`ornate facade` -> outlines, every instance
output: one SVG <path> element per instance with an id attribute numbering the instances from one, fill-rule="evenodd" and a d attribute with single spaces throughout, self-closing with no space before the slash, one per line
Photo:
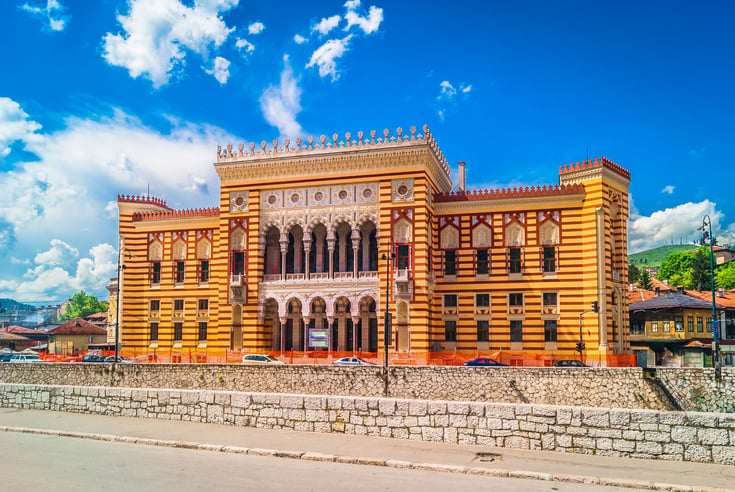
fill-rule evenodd
<path id="1" fill-rule="evenodd" d="M 460 163 L 459 190 L 453 192 L 449 165 L 426 126 L 420 134 L 412 127 L 409 134 L 363 135 L 302 140 L 243 145 L 218 148 L 215 167 L 221 182 L 219 206 L 212 209 L 172 210 L 160 199 L 119 195 L 121 270 L 121 336 L 124 352 L 224 354 L 228 351 L 356 352 L 382 354 L 384 347 L 383 316 L 387 308 L 393 319 L 389 351 L 420 362 L 448 352 L 467 355 L 502 351 L 514 357 L 534 357 L 543 361 L 572 357 L 581 334 L 589 357 L 604 365 L 630 350 L 627 334 L 627 232 L 629 172 L 605 158 L 560 167 L 559 184 L 537 187 L 479 191 L 464 190 L 464 163 Z M 598 299 L 600 312 L 580 317 Z"/>

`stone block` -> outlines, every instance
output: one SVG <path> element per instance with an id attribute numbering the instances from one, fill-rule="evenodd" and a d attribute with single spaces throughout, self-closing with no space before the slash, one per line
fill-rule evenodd
<path id="1" fill-rule="evenodd" d="M 711 448 L 703 446 L 693 444 L 689 445 L 684 444 L 684 461 L 703 462 L 711 462 L 712 458 Z"/>
<path id="2" fill-rule="evenodd" d="M 729 432 L 725 429 L 699 428 L 697 431 L 697 442 L 702 445 L 729 445 Z"/>

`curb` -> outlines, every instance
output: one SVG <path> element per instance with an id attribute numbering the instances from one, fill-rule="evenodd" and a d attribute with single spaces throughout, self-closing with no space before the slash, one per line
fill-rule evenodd
<path id="1" fill-rule="evenodd" d="M 0 426 L 0 431 L 32 434 L 134 444 L 239 454 L 244 454 L 310 461 L 332 462 L 403 469 L 412 469 L 416 470 L 533 480 L 591 484 L 623 488 L 677 492 L 735 492 L 735 489 L 700 486 L 692 486 L 631 479 L 599 477 L 567 474 L 555 474 L 530 471 L 448 465 L 366 457 L 340 456 L 328 454 L 290 450 L 281 450 L 197 443 L 189 441 L 177 441 L 91 433 L 4 426 Z"/>

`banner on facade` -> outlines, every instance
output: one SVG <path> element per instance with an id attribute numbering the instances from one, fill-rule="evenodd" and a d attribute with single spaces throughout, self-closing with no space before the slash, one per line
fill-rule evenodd
<path id="1" fill-rule="evenodd" d="M 328 329 L 324 328 L 309 328 L 309 337 L 308 344 L 310 348 L 328 348 Z"/>

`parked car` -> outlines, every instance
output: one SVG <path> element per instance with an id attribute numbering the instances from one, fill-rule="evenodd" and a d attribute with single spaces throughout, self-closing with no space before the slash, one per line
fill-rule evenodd
<path id="1" fill-rule="evenodd" d="M 0 362 L 9 362 L 11 358 L 14 354 L 13 352 L 6 352 L 4 353 L 0 353 Z"/>
<path id="2" fill-rule="evenodd" d="M 588 367 L 588 366 L 579 360 L 558 360 L 554 362 L 553 366 L 556 367 Z"/>
<path id="3" fill-rule="evenodd" d="M 105 357 L 99 354 L 88 354 L 84 356 L 83 355 L 82 362 L 86 363 L 99 362 L 105 362 Z"/>
<path id="4" fill-rule="evenodd" d="M 506 367 L 509 365 L 497 361 L 491 358 L 485 357 L 478 357 L 478 358 L 468 361 L 463 364 L 466 366 L 481 366 L 492 367 L 490 366 L 499 367 Z"/>
<path id="5" fill-rule="evenodd" d="M 122 356 L 118 356 L 117 359 L 117 363 L 130 364 L 133 362 L 133 361 L 126 357 Z M 115 362 L 115 356 L 109 356 L 104 359 L 104 362 L 112 363 Z"/>
<path id="6" fill-rule="evenodd" d="M 260 365 L 258 364 L 284 364 L 283 362 L 269 355 L 265 354 L 248 354 L 242 357 L 242 364 Z"/>
<path id="7" fill-rule="evenodd" d="M 366 361 L 357 357 L 344 357 L 334 361 L 333 364 L 337 366 L 375 366 L 375 364 Z"/>
<path id="8" fill-rule="evenodd" d="M 15 363 L 39 363 L 43 362 L 38 355 L 17 353 L 18 354 L 12 354 L 8 362 Z"/>

